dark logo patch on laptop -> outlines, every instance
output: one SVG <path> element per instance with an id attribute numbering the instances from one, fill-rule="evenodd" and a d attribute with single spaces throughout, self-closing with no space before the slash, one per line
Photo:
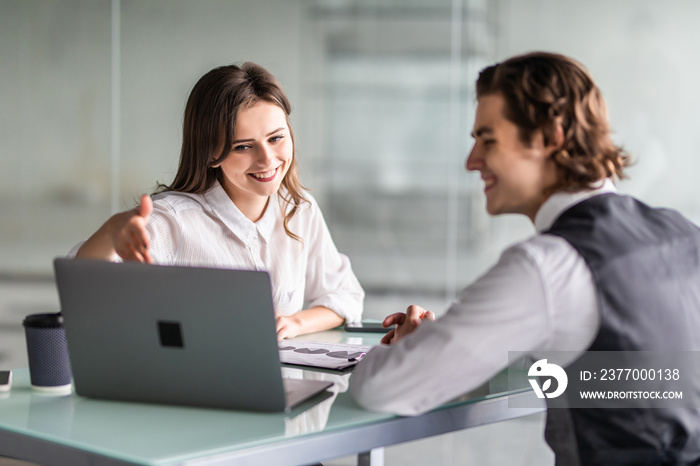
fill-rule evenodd
<path id="1" fill-rule="evenodd" d="M 181 326 L 179 322 L 165 321 L 158 321 L 158 330 L 161 346 L 165 347 L 180 348 L 184 348 L 184 341 L 182 335 Z"/>

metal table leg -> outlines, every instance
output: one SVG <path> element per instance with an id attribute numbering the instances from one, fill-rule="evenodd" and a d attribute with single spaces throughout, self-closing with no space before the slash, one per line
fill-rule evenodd
<path id="1" fill-rule="evenodd" d="M 358 466 L 384 466 L 384 447 L 379 447 L 373 449 L 369 451 L 358 454 Z"/>

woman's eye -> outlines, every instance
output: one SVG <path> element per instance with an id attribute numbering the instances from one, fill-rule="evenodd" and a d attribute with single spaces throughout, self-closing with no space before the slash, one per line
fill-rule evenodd
<path id="1" fill-rule="evenodd" d="M 276 142 L 284 138 L 284 135 L 277 135 L 270 138 L 269 142 Z"/>
<path id="2" fill-rule="evenodd" d="M 234 146 L 233 151 L 243 151 L 248 149 L 251 147 L 248 145 L 236 145 L 238 146 Z"/>
<path id="3" fill-rule="evenodd" d="M 488 148 L 494 145 L 496 141 L 492 139 L 488 139 L 483 141 L 484 146 Z"/>

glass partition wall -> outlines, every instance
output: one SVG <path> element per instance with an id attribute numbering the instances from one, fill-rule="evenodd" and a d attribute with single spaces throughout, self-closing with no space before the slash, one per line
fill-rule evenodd
<path id="1" fill-rule="evenodd" d="M 477 70 L 494 59 L 495 8 L 487 3 L 463 0 L 365 1 L 298 1 L 218 2 L 102 0 L 37 1 L 1 3 L 2 64 L 0 99 L 2 103 L 0 273 L 6 277 L 52 277 L 51 261 L 93 232 L 111 213 L 134 206 L 140 194 L 172 179 L 178 162 L 182 114 L 187 94 L 198 77 L 216 65 L 249 60 L 263 64 L 281 79 L 291 99 L 303 183 L 319 201 L 339 249 L 351 258 L 355 271 L 369 296 L 398 298 L 403 306 L 422 296 L 442 307 L 483 256 L 486 222 L 477 181 L 466 176 L 463 167 L 469 144 L 468 135 L 474 108 L 473 83 Z M 375 318 L 394 311 L 394 307 L 377 309 Z"/>
<path id="2" fill-rule="evenodd" d="M 51 261 L 88 236 L 115 211 L 133 207 L 140 194 L 152 191 L 157 182 L 171 182 L 178 162 L 184 104 L 193 83 L 211 67 L 234 62 L 257 61 L 279 77 L 291 98 L 302 182 L 319 201 L 339 249 L 349 256 L 368 297 L 368 317 L 378 318 L 416 302 L 441 313 L 459 289 L 485 270 L 505 246 L 533 232 L 528 220 L 512 216 L 489 218 L 485 213 L 480 176 L 464 173 L 474 109 L 473 83 L 481 67 L 510 55 L 538 49 L 574 55 L 592 71 L 607 98 L 615 137 L 636 157 L 630 178 L 619 187 L 653 204 L 674 207 L 697 221 L 700 215 L 695 176 L 700 159 L 694 155 L 700 135 L 696 130 L 700 62 L 692 60 L 700 35 L 693 22 L 700 9 L 694 0 L 665 3 L 648 0 L 578 2 L 574 0 L 203 0 L 63 0 L 0 1 L 0 279 L 52 277 Z"/>
<path id="3" fill-rule="evenodd" d="M 75 1 L 65 2 L 0 2 L 0 163 L 0 274 L 7 276 L 50 275 L 52 257 L 64 253 L 110 212 L 111 163 L 110 158 L 111 124 L 111 67 L 110 2 Z"/>
<path id="4" fill-rule="evenodd" d="M 473 210 L 475 198 L 480 198 L 479 185 L 465 176 L 464 165 L 469 143 L 468 136 L 475 104 L 472 84 L 479 69 L 494 58 L 494 10 L 485 3 L 445 1 L 399 2 L 316 2 L 306 12 L 306 41 L 325 44 L 318 54 L 307 56 L 313 79 L 305 85 L 302 101 L 315 105 L 304 139 L 319 144 L 308 148 L 313 152 L 313 165 L 309 165 L 314 195 L 318 196 L 338 247 L 351 257 L 356 273 L 371 296 L 393 298 L 399 307 L 409 304 L 411 299 L 427 300 L 442 309 L 444 300 L 453 297 L 457 284 L 457 269 L 469 269 L 478 255 L 482 205 Z M 378 309 L 379 314 L 402 310 L 398 308 Z"/>

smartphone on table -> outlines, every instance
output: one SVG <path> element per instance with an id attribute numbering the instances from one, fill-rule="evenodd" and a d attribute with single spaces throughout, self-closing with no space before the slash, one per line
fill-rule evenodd
<path id="1" fill-rule="evenodd" d="M 383 327 L 381 322 L 351 322 L 345 324 L 344 329 L 348 332 L 359 332 L 382 333 L 386 333 L 395 328 L 395 326 L 393 325 L 387 328 Z"/>

